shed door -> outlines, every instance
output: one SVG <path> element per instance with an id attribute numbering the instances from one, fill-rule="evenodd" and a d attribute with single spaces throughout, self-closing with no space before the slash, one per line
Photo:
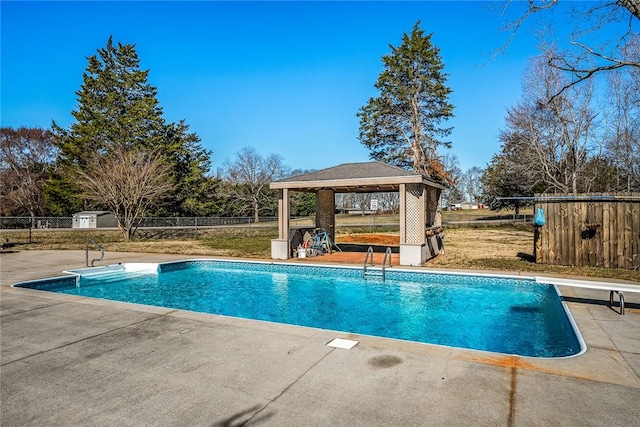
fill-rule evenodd
<path id="1" fill-rule="evenodd" d="M 90 228 L 91 226 L 90 221 L 91 223 L 91 217 L 89 216 L 80 216 L 79 219 L 79 228 Z"/>

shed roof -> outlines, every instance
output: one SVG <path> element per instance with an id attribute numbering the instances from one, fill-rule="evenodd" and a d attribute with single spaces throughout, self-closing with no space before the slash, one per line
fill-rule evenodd
<path id="1" fill-rule="evenodd" d="M 372 162 L 348 163 L 272 182 L 269 188 L 276 189 L 287 189 L 299 191 L 315 191 L 321 189 L 330 189 L 338 193 L 357 192 L 375 192 L 398 191 L 400 184 L 420 183 L 441 189 L 445 187 L 442 184 L 428 179 L 420 174 L 413 173 L 401 168 L 377 161 Z"/>
<path id="2" fill-rule="evenodd" d="M 77 216 L 83 216 L 92 215 L 101 216 L 109 214 L 114 214 L 110 211 L 80 211 L 82 212 L 77 212 L 72 215 Z"/>

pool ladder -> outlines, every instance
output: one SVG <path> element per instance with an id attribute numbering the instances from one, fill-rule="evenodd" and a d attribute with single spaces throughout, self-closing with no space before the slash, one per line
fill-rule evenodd
<path id="1" fill-rule="evenodd" d="M 85 255 L 85 259 L 86 267 L 93 267 L 95 261 L 102 261 L 104 257 L 104 249 L 93 239 L 88 239 L 86 243 Z M 101 255 L 99 259 L 93 259 L 91 260 L 91 264 L 89 264 L 89 253 L 90 243 L 92 243 L 101 253 Z"/>
<path id="2" fill-rule="evenodd" d="M 363 271 L 363 277 L 365 278 L 368 276 L 376 276 L 381 277 L 384 282 L 386 276 L 387 258 L 388 260 L 388 267 L 392 267 L 391 260 L 391 256 L 392 254 L 390 246 L 386 248 L 384 257 L 383 259 L 381 271 L 368 271 L 368 268 L 374 266 L 374 255 L 373 248 L 374 247 L 370 246 L 367 251 L 364 262 Z"/>

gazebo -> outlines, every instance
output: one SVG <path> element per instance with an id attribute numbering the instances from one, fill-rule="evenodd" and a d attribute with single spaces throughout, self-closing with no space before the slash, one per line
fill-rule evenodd
<path id="1" fill-rule="evenodd" d="M 290 193 L 296 191 L 316 193 L 316 227 L 326 230 L 333 241 L 335 237 L 335 193 L 358 193 L 399 192 L 400 210 L 400 265 L 418 266 L 443 252 L 441 212 L 441 193 L 444 188 L 442 184 L 415 173 L 377 161 L 358 163 L 349 163 L 272 182 L 269 188 L 279 190 L 278 209 L 279 226 L 278 238 L 271 241 L 271 259 L 287 259 L 291 256 L 290 239 Z"/>

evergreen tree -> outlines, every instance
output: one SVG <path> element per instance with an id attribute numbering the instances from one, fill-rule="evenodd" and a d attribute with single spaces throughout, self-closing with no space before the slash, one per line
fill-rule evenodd
<path id="1" fill-rule="evenodd" d="M 491 162 L 484 171 L 481 180 L 484 191 L 481 200 L 493 210 L 498 210 L 504 208 L 514 208 L 518 215 L 520 207 L 530 204 L 522 200 L 508 199 L 512 197 L 533 196 L 534 194 L 530 184 L 522 175 L 517 173 L 513 168 L 517 166 L 510 157 L 511 154 L 501 153 L 493 156 Z"/>
<path id="2" fill-rule="evenodd" d="M 483 191 L 481 200 L 492 209 L 497 210 L 504 208 L 514 208 L 518 215 L 519 208 L 532 204 L 524 200 L 510 199 L 514 197 L 530 197 L 537 193 L 543 193 L 546 189 L 543 183 L 531 179 L 531 163 L 522 160 L 528 158 L 528 148 L 522 142 L 522 136 L 516 132 L 502 131 L 500 137 L 503 143 L 500 153 L 493 156 L 490 163 L 484 170 L 480 179 Z"/>
<path id="3" fill-rule="evenodd" d="M 360 120 L 360 142 L 370 150 L 370 158 L 402 167 L 412 169 L 429 177 L 442 180 L 447 178 L 438 149 L 442 146 L 450 149 L 451 143 L 441 140 L 451 133 L 452 128 L 443 127 L 441 123 L 453 116 L 453 105 L 447 101 L 451 90 L 446 85 L 447 74 L 443 72 L 444 66 L 439 49 L 431 43 L 432 34 L 425 35 L 417 21 L 410 36 L 404 33 L 402 44 L 398 47 L 390 45 L 391 53 L 382 57 L 384 71 L 379 76 L 374 86 L 381 94 L 371 99 L 358 113 Z"/>
<path id="4" fill-rule="evenodd" d="M 87 165 L 94 156 L 105 156 L 114 151 L 123 149 L 142 150 L 159 150 L 168 162 L 170 179 L 174 187 L 165 200 L 172 202 L 165 208 L 174 215 L 193 212 L 193 198 L 197 198 L 203 186 L 209 166 L 209 152 L 199 145 L 200 138 L 194 133 L 188 133 L 188 126 L 183 122 L 166 124 L 157 97 L 157 89 L 147 82 L 149 70 L 142 70 L 134 45 L 118 43 L 114 44 L 110 36 L 105 47 L 98 50 L 98 54 L 88 58 L 88 66 L 83 75 L 83 82 L 77 94 L 78 109 L 71 112 L 76 121 L 65 130 L 53 122 L 53 130 L 59 150 L 58 163 L 58 173 L 47 188 L 47 194 L 51 210 L 59 214 L 70 214 L 85 207 L 76 178 L 77 170 L 86 170 Z"/>
<path id="5" fill-rule="evenodd" d="M 173 184 L 173 189 L 162 205 L 162 210 L 157 213 L 164 215 L 202 216 L 211 214 L 215 201 L 212 197 L 215 193 L 216 182 L 214 178 L 207 176 L 210 166 L 210 152 L 202 147 L 199 143 L 200 139 L 195 133 L 188 133 L 188 125 L 182 120 L 177 123 L 172 123 L 165 127 L 162 146 L 164 154 L 172 167 L 170 171 L 170 179 Z"/>
<path id="6" fill-rule="evenodd" d="M 316 205 L 316 196 L 314 192 L 300 192 L 296 191 L 290 193 L 290 213 L 294 216 L 308 216 L 315 213 Z M 288 177 L 291 177 L 312 172 L 315 170 L 294 169 L 288 173 Z"/>

